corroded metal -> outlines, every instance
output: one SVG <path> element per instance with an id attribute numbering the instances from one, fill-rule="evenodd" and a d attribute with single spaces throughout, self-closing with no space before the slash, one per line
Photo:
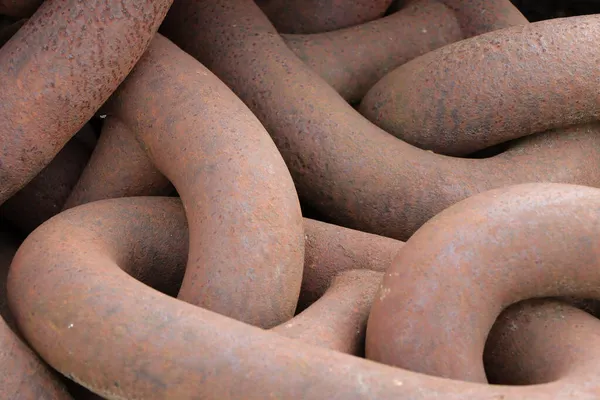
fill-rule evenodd
<path id="1" fill-rule="evenodd" d="M 276 333 L 302 342 L 352 355 L 363 355 L 366 326 L 371 306 L 384 273 L 367 270 L 349 270 L 341 273 L 334 278 L 326 292 L 312 305 L 290 320 L 272 329 Z"/>
<path id="2" fill-rule="evenodd" d="M 598 374 L 598 359 L 600 359 L 600 348 L 595 345 L 600 339 L 600 320 L 585 312 L 562 302 L 548 299 L 536 299 L 522 302 L 512 306 L 503 312 L 496 321 L 487 339 L 484 354 L 484 361 L 488 378 L 491 383 L 498 384 L 523 385 L 543 384 L 561 380 L 575 385 L 584 384 Z"/>
<path id="3" fill-rule="evenodd" d="M 353 0 L 349 1 L 329 0 L 257 0 L 256 2 L 269 17 L 280 32 L 301 34 L 316 33 L 340 29 L 367 22 L 383 16 L 386 10 L 393 0 Z"/>
<path id="4" fill-rule="evenodd" d="M 594 399 L 600 389 L 594 378 L 578 383 L 558 381 L 541 386 L 512 387 L 483 385 L 437 378 L 392 367 L 325 349 L 304 344 L 169 297 L 149 287 L 163 288 L 186 263 L 185 213 L 177 199 L 138 197 L 94 202 L 62 213 L 30 235 L 15 256 L 9 277 L 9 301 L 21 330 L 40 355 L 59 371 L 108 398 L 179 399 L 265 399 L 265 393 L 274 398 L 335 399 L 353 400 L 378 398 L 445 399 L 550 399 L 561 398 Z M 560 207 L 551 209 L 557 214 L 565 207 L 584 214 L 586 226 L 597 230 L 599 226 L 594 209 L 600 206 L 600 190 L 558 185 L 545 185 L 564 190 Z M 598 286 L 589 274 L 580 275 L 587 264 L 579 264 L 567 274 L 589 284 L 590 291 L 597 291 Z M 544 232 L 558 235 L 560 231 L 551 229 Z M 511 222 L 519 217 L 518 213 L 512 216 Z"/>
<path id="5" fill-rule="evenodd" d="M 187 52 L 197 58 L 238 94 L 261 121 L 274 139 L 292 174 L 299 196 L 336 224 L 398 239 L 405 240 L 429 219 L 449 206 L 476 193 L 510 184 L 533 182 L 575 183 L 593 186 L 599 185 L 598 155 L 596 142 L 599 125 L 580 126 L 549 133 L 552 140 L 538 138 L 520 150 L 483 160 L 452 158 L 421 150 L 395 138 L 361 116 L 323 80 L 291 52 L 258 7 L 251 0 L 240 0 L 235 2 L 190 0 L 174 2 L 161 29 Z M 555 112 L 551 117 L 558 118 L 562 113 Z"/>
<path id="6" fill-rule="evenodd" d="M 36 12 L 0 50 L 0 128 L 0 204 L 22 188 L 46 166 L 67 142 L 92 116 L 122 81 L 145 50 L 173 0 L 116 0 L 97 2 L 48 0 L 44 2 Z"/>
<path id="7" fill-rule="evenodd" d="M 73 188 L 77 183 L 89 159 L 91 152 L 87 147 L 74 137 L 65 145 L 45 168 L 23 188 L 7 200 L 0 208 L 0 217 L 10 222 L 24 234 L 28 234 L 44 222 L 61 211 Z"/>
<path id="8" fill-rule="evenodd" d="M 452 44 L 426 54 L 403 65 L 384 77 L 367 93 L 360 107 L 361 113 L 388 132 L 418 147 L 449 155 L 462 155 L 506 141 L 535 133 L 598 120 L 600 112 L 595 84 L 600 77 L 595 60 L 599 57 L 596 44 L 600 38 L 600 14 L 545 21 L 496 31 Z"/>
<path id="9" fill-rule="evenodd" d="M 305 35 L 283 35 L 286 44 L 297 56 L 314 70 L 349 102 L 358 102 L 374 84 L 395 68 L 418 56 L 463 38 L 458 22 L 454 13 L 438 1 L 432 0 L 413 0 L 398 12 L 380 19 L 353 27 L 324 33 Z"/>
<path id="10" fill-rule="evenodd" d="M 396 240 L 304 218 L 305 244 L 305 261 L 301 292 L 298 304 L 298 309 L 303 310 L 323 296 L 335 278 L 346 271 L 357 269 L 363 269 L 384 272 L 389 266 L 402 247 L 404 243 Z"/>
<path id="11" fill-rule="evenodd" d="M 53 371 L 37 357 L 25 343 L 17 336 L 14 321 L 7 304 L 6 281 L 8 270 L 19 243 L 13 232 L 1 227 L 0 232 L 0 362 L 0 399 L 11 399 L 36 400 L 42 399 L 55 400 L 67 400 L 71 398 Z"/>
<path id="12" fill-rule="evenodd" d="M 445 210 L 433 218 L 411 237 L 386 273 L 369 317 L 366 346 L 366 357 L 383 363 L 441 377 L 487 383 L 482 357 L 487 335 L 500 312 L 508 306 L 524 299 L 554 296 L 570 296 L 600 298 L 600 260 L 594 238 L 600 235 L 600 217 L 597 211 L 600 206 L 600 190 L 584 186 L 541 183 L 511 186 L 476 195 Z"/>
<path id="13" fill-rule="evenodd" d="M 115 117 L 107 117 L 104 123 L 101 135 L 89 161 L 76 184 L 73 188 L 64 204 L 65 209 L 90 202 L 103 199 L 147 195 L 168 195 L 173 189 L 168 179 L 155 168 L 136 138 L 124 124 Z"/>
<path id="14" fill-rule="evenodd" d="M 279 152 L 264 128 L 241 100 L 208 70 L 161 35 L 156 35 L 145 54 L 106 107 L 108 113 L 117 117 L 129 128 L 146 151 L 151 161 L 173 184 L 183 201 L 190 228 L 190 252 L 186 276 L 177 298 L 263 328 L 276 326 L 294 315 L 301 284 L 304 252 L 302 215 L 292 179 Z"/>
<path id="15" fill-rule="evenodd" d="M 293 0 L 282 13 L 280 1 L 175 0 L 158 35 L 156 30 L 171 0 L 95 2 L 48 0 L 35 15 L 15 8 L 36 2 L 0 2 L 0 13 L 12 3 L 14 18 L 0 15 L 0 83 L 6 89 L 0 96 L 0 283 L 0 398 L 38 399 L 296 399 L 512 399 L 598 398 L 597 376 L 599 321 L 580 309 L 596 312 L 600 293 L 600 252 L 594 242 L 600 231 L 600 151 L 600 124 L 596 120 L 592 43 L 600 16 L 577 18 L 530 25 L 508 0 L 400 0 L 379 19 L 391 1 Z M 261 10 L 261 5 L 276 25 L 321 33 L 280 34 Z M 303 218 L 299 200 L 325 222 Z M 23 243 L 8 222 L 29 234 Z M 540 84 L 549 77 L 558 78 L 557 85 Z M 361 107 L 355 104 L 374 83 Z M 561 61 L 572 62 L 572 77 Z"/>
<path id="16" fill-rule="evenodd" d="M 304 231 L 305 247 L 303 276 L 297 311 L 302 311 L 319 299 L 331 285 L 333 279 L 340 274 L 355 269 L 363 269 L 384 272 L 404 243 L 400 241 L 310 219 L 304 217 Z M 168 182 L 150 161 L 140 145 L 134 140 L 132 132 L 124 130 L 125 126 L 113 118 L 109 117 L 101 139 L 95 152 L 73 192 L 66 208 L 69 208 L 104 199 L 133 196 L 159 196 L 164 192 L 163 183 Z M 137 171 L 133 177 L 130 171 Z"/>
<path id="17" fill-rule="evenodd" d="M 411 0 L 403 3 L 399 10 L 388 16 L 363 24 L 344 29 L 329 32 L 306 35 L 283 35 L 285 42 L 295 54 L 338 91 L 347 101 L 358 102 L 374 84 L 395 68 L 421 55 L 462 39 L 500 29 L 528 23 L 526 19 L 509 0 L 480 1 L 450 0 L 441 2 L 436 0 Z"/>
<path id="18" fill-rule="evenodd" d="M 528 24 L 528 20 L 525 17 L 510 0 L 438 0 L 455 12 L 465 37 L 472 37 L 497 30 L 504 29 L 509 27 Z"/>

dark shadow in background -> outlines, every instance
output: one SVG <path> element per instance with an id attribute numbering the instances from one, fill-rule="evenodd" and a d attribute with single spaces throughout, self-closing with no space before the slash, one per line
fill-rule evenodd
<path id="1" fill-rule="evenodd" d="M 511 0 L 531 22 L 534 22 L 542 20 L 580 15 L 593 14 L 600 13 L 600 0 L 515 0 Z"/>

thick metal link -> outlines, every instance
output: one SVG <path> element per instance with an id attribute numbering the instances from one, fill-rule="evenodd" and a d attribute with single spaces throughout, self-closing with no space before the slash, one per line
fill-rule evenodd
<path id="1" fill-rule="evenodd" d="M 598 398 L 596 341 L 600 333 L 595 300 L 600 298 L 600 256 L 596 245 L 600 229 L 600 128 L 596 101 L 598 15 L 530 23 L 509 0 L 276 0 L 46 1 L 0 1 L 0 123 L 0 316 L 0 398 L 5 399 L 323 399 L 593 399 Z"/>

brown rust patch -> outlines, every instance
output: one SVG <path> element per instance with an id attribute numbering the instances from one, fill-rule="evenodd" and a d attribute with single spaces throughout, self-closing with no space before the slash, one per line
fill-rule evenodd
<path id="1" fill-rule="evenodd" d="M 171 4 L 171 0 L 114 0 L 102 2 L 87 2 L 75 0 L 45 1 L 36 12 L 0 50 L 1 71 L 0 76 L 0 127 L 0 204 L 23 187 L 47 165 L 66 143 L 92 116 L 122 81 L 142 54 Z"/>

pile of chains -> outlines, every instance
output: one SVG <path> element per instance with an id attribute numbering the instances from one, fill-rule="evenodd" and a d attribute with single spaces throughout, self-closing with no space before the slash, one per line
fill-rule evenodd
<path id="1" fill-rule="evenodd" d="M 509 0 L 25 0 L 0 2 L 0 264 L 0 360 L 0 399 L 250 399 L 597 399 L 600 395 L 596 371 L 600 358 L 600 256 L 600 98 L 595 85 L 600 82 L 600 15 L 576 16 L 530 23 Z"/>

